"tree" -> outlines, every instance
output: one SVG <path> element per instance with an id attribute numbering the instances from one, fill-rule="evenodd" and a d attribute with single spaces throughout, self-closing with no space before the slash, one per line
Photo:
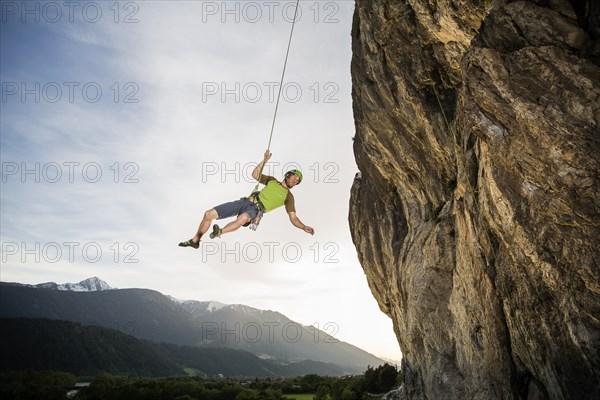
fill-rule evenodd
<path id="1" fill-rule="evenodd" d="M 254 390 L 248 389 L 243 389 L 235 398 L 235 400 L 258 400 L 258 398 L 257 394 Z"/>
<path id="2" fill-rule="evenodd" d="M 386 363 L 382 366 L 378 367 L 377 371 L 377 385 L 379 393 L 386 392 L 390 391 L 396 386 L 398 378 L 398 372 L 396 367 Z"/>
<path id="3" fill-rule="evenodd" d="M 319 385 L 316 393 L 314 397 L 312 398 L 315 400 L 326 400 L 329 396 L 329 388 L 326 384 L 323 384 Z"/>
<path id="4" fill-rule="evenodd" d="M 365 372 L 363 380 L 359 385 L 359 390 L 362 392 L 377 393 L 384 393 L 389 391 L 394 388 L 398 380 L 399 374 L 396 367 L 386 363 L 374 369 L 370 365 Z"/>
<path id="5" fill-rule="evenodd" d="M 309 374 L 301 377 L 299 383 L 301 387 L 303 392 L 315 392 L 320 384 L 324 381 L 324 378 L 318 375 L 314 374 Z"/>
<path id="6" fill-rule="evenodd" d="M 358 400 L 360 397 L 356 388 L 361 381 L 362 381 L 362 377 L 345 377 L 336 379 L 332 384 L 330 390 L 330 395 L 333 400 Z"/>

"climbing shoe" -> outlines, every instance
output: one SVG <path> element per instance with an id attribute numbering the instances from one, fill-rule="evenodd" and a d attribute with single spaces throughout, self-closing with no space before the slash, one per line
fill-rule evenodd
<path id="1" fill-rule="evenodd" d="M 214 225 L 213 226 L 213 230 L 209 235 L 211 239 L 215 239 L 213 238 L 218 237 L 220 238 L 222 231 L 220 227 L 216 224 Z"/>
<path id="2" fill-rule="evenodd" d="M 183 242 L 180 242 L 179 245 L 181 247 L 191 247 L 195 249 L 198 249 L 200 244 L 193 241 L 191 239 Z"/>

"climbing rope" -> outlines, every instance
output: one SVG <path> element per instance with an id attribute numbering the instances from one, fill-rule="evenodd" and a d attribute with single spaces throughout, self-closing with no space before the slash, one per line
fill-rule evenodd
<path id="1" fill-rule="evenodd" d="M 297 0 L 296 3 L 294 15 L 288 42 L 284 63 L 277 97 L 271 128 L 267 149 L 267 151 L 270 150 L 270 147 L 273 135 L 275 123 L 283 85 L 283 82 L 287 65 L 288 58 L 296 20 L 299 2 L 299 0 Z M 260 169 L 259 174 L 259 180 L 263 170 L 265 163 L 263 163 Z M 257 190 L 259 186 L 260 182 L 257 182 L 253 192 Z"/>
<path id="2" fill-rule="evenodd" d="M 273 134 L 279 103 L 283 85 L 283 82 L 287 65 L 288 58 L 291 45 L 292 38 L 298 10 L 299 0 L 297 0 L 292 24 L 289 38 L 283 68 L 280 82 L 276 104 L 273 118 L 269 140 L 268 144 L 267 149 L 270 149 L 270 146 Z"/>

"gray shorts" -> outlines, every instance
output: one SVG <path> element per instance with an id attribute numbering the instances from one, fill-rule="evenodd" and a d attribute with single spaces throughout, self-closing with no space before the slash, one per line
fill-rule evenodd
<path id="1" fill-rule="evenodd" d="M 258 211 L 256 205 L 252 201 L 245 197 L 238 200 L 222 204 L 214 207 L 218 214 L 218 219 L 221 219 L 241 215 L 239 214 L 247 213 L 250 217 L 250 221 L 256 217 Z"/>

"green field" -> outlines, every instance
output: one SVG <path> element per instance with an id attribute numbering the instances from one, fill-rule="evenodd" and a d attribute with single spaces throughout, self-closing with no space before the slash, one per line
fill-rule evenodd
<path id="1" fill-rule="evenodd" d="M 284 394 L 284 398 L 285 397 L 289 399 L 304 400 L 313 400 L 314 394 Z"/>

